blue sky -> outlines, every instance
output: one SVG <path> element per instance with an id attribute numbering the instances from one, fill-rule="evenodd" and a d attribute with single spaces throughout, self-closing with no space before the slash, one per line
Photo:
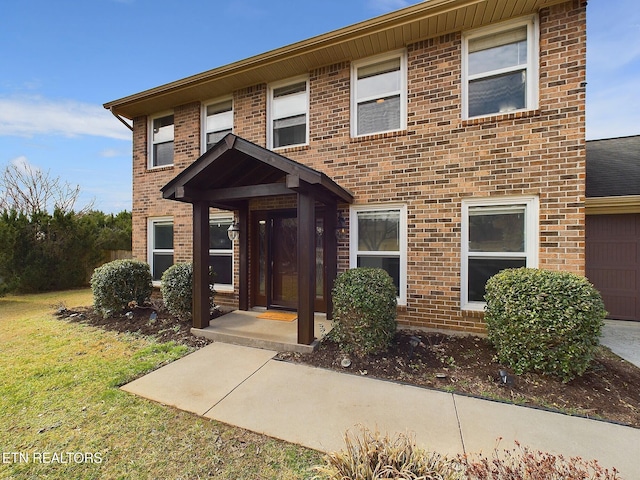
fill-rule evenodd
<path id="1" fill-rule="evenodd" d="M 93 200 L 95 209 L 110 213 L 131 209 L 131 132 L 102 107 L 104 103 L 373 17 L 418 2 L 414 0 L 297 0 L 293 9 L 291 0 L 229 0 L 225 2 L 206 0 L 3 0 L 0 16 L 0 169 L 10 164 L 29 164 L 82 189 L 79 208 Z M 640 11 L 635 0 L 589 0 L 588 9 L 587 138 L 592 139 L 640 134 Z"/>

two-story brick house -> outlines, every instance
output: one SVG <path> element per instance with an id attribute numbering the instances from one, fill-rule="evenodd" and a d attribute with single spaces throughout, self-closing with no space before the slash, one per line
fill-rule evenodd
<path id="1" fill-rule="evenodd" d="M 246 309 L 258 306 L 298 309 L 300 343 L 311 343 L 313 310 L 331 310 L 330 289 L 335 273 L 356 266 L 379 266 L 390 272 L 398 291 L 398 320 L 405 325 L 482 332 L 483 287 L 489 276 L 506 267 L 527 266 L 584 273 L 586 0 L 429 0 L 401 10 L 105 104 L 117 117 L 133 120 L 133 256 L 150 262 L 155 281 L 171 263 L 196 260 L 195 326 L 205 326 L 206 265 L 211 264 L 216 272 L 216 301 Z M 239 240 L 231 243 L 226 232 L 232 223 L 239 228 Z"/>

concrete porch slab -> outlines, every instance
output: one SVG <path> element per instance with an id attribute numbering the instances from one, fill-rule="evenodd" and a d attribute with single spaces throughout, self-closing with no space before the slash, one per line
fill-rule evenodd
<path id="1" fill-rule="evenodd" d="M 209 327 L 202 329 L 193 328 L 191 332 L 195 335 L 219 342 L 278 351 L 289 351 L 303 353 L 309 353 L 316 349 L 319 342 L 331 329 L 331 321 L 327 320 L 324 314 L 315 314 L 314 335 L 317 339 L 310 345 L 301 345 L 297 343 L 297 319 L 291 322 L 258 318 L 263 311 L 243 311 L 237 310 L 226 314 L 211 321 Z"/>
<path id="2" fill-rule="evenodd" d="M 213 343 L 179 360 L 150 373 L 122 387 L 126 391 L 157 402 L 202 415 L 219 402 L 235 388 L 258 370 L 275 355 L 276 351 L 249 348 L 221 343 Z"/>
<path id="3" fill-rule="evenodd" d="M 343 374 L 312 367 L 272 360 L 254 376 L 241 385 L 204 415 L 207 417 L 322 451 L 331 451 L 344 449 L 344 432 L 360 425 L 385 433 L 395 434 L 401 432 L 414 433 L 417 443 L 445 454 L 462 453 L 462 444 L 455 410 L 451 394 L 382 381 L 356 375 Z"/>

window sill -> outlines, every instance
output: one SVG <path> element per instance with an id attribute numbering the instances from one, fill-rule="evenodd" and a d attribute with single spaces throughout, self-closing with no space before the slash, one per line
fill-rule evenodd
<path id="1" fill-rule="evenodd" d="M 512 112 L 501 114 L 496 114 L 478 117 L 462 120 L 462 127 L 481 125 L 487 123 L 494 123 L 503 121 L 514 120 L 538 116 L 542 113 L 539 108 L 534 110 L 529 110 Z"/>
<path id="2" fill-rule="evenodd" d="M 214 289 L 216 293 L 231 294 L 235 293 L 234 292 L 234 287 L 229 285 L 214 285 Z"/>
<path id="3" fill-rule="evenodd" d="M 400 130 L 378 133 L 374 133 L 355 137 L 351 137 L 350 143 L 359 143 L 359 142 L 375 140 L 396 137 L 403 136 L 407 135 L 407 131 L 407 129 Z"/>
<path id="4" fill-rule="evenodd" d="M 485 309 L 486 305 L 487 304 L 483 302 L 480 302 L 476 303 L 471 303 L 463 304 L 460 309 L 464 312 L 471 313 L 483 313 Z"/>
<path id="5" fill-rule="evenodd" d="M 166 171 L 174 169 L 174 163 L 170 165 L 161 166 L 155 167 L 147 167 L 147 173 L 156 172 Z"/>
<path id="6" fill-rule="evenodd" d="M 303 145 L 288 146 L 273 148 L 272 151 L 279 154 L 294 152 L 301 151 L 305 151 L 310 149 L 310 146 L 307 144 Z"/>

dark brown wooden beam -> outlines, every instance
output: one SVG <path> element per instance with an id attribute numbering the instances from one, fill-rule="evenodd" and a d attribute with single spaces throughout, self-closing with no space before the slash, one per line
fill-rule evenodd
<path id="1" fill-rule="evenodd" d="M 205 202 L 197 202 L 193 204 L 193 290 L 192 307 L 193 326 L 200 329 L 208 327 L 210 319 L 209 282 L 209 205 Z"/>
<path id="2" fill-rule="evenodd" d="M 316 225 L 315 214 L 315 199 L 310 191 L 301 190 L 298 194 L 297 212 L 298 222 L 298 235 L 297 253 L 298 275 L 298 343 L 309 345 L 314 341 L 314 308 L 316 292 L 316 276 L 315 272 L 316 260 L 315 229 Z"/>
<path id="3" fill-rule="evenodd" d="M 239 309 L 245 311 L 249 310 L 249 215 L 248 204 L 246 203 L 238 210 L 239 236 L 239 296 Z"/>
<path id="4" fill-rule="evenodd" d="M 337 274 L 337 239 L 336 235 L 337 215 L 337 203 L 327 205 L 325 213 L 324 233 L 325 245 L 325 261 L 324 265 L 325 269 L 325 284 L 326 314 L 328 320 L 332 320 L 333 316 L 333 303 L 331 294 Z"/>
<path id="5" fill-rule="evenodd" d="M 291 194 L 294 193 L 283 183 L 271 183 L 269 184 L 263 184 L 235 187 L 214 189 L 203 193 L 202 198 L 210 202 L 223 201 L 234 201 L 260 197 Z"/>

